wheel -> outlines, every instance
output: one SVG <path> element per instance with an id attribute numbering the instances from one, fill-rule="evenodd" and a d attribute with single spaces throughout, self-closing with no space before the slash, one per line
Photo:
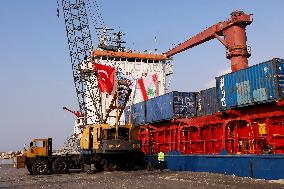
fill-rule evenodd
<path id="1" fill-rule="evenodd" d="M 32 170 L 33 174 L 38 175 L 43 175 L 48 173 L 49 171 L 50 166 L 48 161 L 44 159 L 37 159 L 33 164 L 31 168 L 32 168 Z"/>
<path id="2" fill-rule="evenodd" d="M 115 161 L 107 160 L 106 160 L 104 165 L 103 166 L 104 170 L 111 172 L 114 171 L 118 170 L 118 166 L 116 162 Z"/>
<path id="3" fill-rule="evenodd" d="M 61 174 L 68 173 L 69 171 L 69 165 L 67 161 L 65 160 L 67 159 L 61 158 L 57 158 L 57 160 L 56 158 L 52 164 L 52 168 L 53 172 L 57 174 Z"/>
<path id="4" fill-rule="evenodd" d="M 34 174 L 32 170 L 32 165 L 28 165 L 27 168 L 27 169 L 32 176 Z"/>

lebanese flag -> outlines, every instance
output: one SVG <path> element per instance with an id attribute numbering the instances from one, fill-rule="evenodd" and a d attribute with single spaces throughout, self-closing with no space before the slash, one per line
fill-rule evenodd
<path id="1" fill-rule="evenodd" d="M 96 71 L 97 71 L 98 85 L 101 92 L 106 92 L 110 95 L 113 90 L 114 84 L 114 80 L 115 68 L 113 67 L 108 66 L 100 64 L 93 62 L 93 65 Z"/>
<path id="2" fill-rule="evenodd" d="M 145 101 L 149 99 L 154 97 L 159 96 L 158 85 L 158 78 L 157 74 L 153 74 L 155 75 L 145 77 L 143 78 L 138 79 L 138 84 L 140 88 L 143 98 L 144 102 Z"/>
<path id="3" fill-rule="evenodd" d="M 141 78 L 139 79 L 138 80 L 138 84 L 140 88 L 143 98 L 144 101 L 147 101 L 148 99 L 147 91 L 146 91 L 143 79 Z"/>
<path id="4" fill-rule="evenodd" d="M 152 76 L 155 88 L 156 94 L 156 96 L 159 96 L 158 85 L 158 78 L 157 74 L 155 74 Z"/>

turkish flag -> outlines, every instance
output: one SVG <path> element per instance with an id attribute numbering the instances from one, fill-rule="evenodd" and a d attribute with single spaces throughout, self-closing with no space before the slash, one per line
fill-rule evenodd
<path id="1" fill-rule="evenodd" d="M 93 65 L 96 71 L 97 71 L 98 85 L 101 92 L 106 92 L 110 95 L 113 89 L 114 84 L 114 80 L 115 68 L 113 67 L 108 66 L 100 64 L 93 62 Z"/>

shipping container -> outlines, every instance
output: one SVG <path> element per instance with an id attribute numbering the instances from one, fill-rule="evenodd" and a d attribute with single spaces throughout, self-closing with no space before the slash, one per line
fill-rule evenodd
<path id="1" fill-rule="evenodd" d="M 140 103 L 133 104 L 132 107 L 132 123 L 135 125 L 141 125 L 145 124 L 146 118 L 145 106 L 145 102 L 138 102 Z M 127 106 L 125 109 L 125 123 L 128 124 L 129 124 L 130 107 L 131 106 Z"/>
<path id="2" fill-rule="evenodd" d="M 211 115 L 215 113 L 219 110 L 219 106 L 217 98 L 217 91 L 216 87 L 214 87 L 212 88 L 207 89 L 200 91 L 197 95 L 197 116 L 204 116 Z"/>
<path id="3" fill-rule="evenodd" d="M 272 59 L 272 60 L 258 64 L 242 70 L 221 76 L 216 78 L 216 85 L 218 93 L 218 102 L 221 110 L 226 110 L 235 107 L 239 107 L 251 105 L 253 104 L 270 102 L 283 99 L 284 97 L 284 59 Z"/>
<path id="4" fill-rule="evenodd" d="M 196 93 L 194 92 L 179 92 L 175 91 L 148 100 L 147 102 L 146 100 L 146 123 L 150 123 L 173 119 L 176 118 L 186 118 L 195 117 L 196 115 Z"/>

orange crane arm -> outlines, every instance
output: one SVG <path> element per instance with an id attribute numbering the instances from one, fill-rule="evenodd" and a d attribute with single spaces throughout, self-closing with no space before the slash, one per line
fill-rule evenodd
<path id="1" fill-rule="evenodd" d="M 63 110 L 65 110 L 75 115 L 77 118 L 82 117 L 82 116 L 81 112 L 77 111 L 70 110 L 69 108 L 65 107 L 63 107 Z"/>
<path id="2" fill-rule="evenodd" d="M 246 44 L 246 38 L 245 27 L 252 23 L 252 19 L 251 15 L 246 14 L 241 11 L 235 11 L 231 13 L 231 17 L 226 21 L 220 22 L 208 28 L 194 36 L 165 53 L 166 57 L 170 57 L 186 50 L 208 41 L 212 39 L 216 38 L 226 47 L 227 51 L 227 58 L 231 60 L 232 71 L 236 71 L 244 68 L 248 66 L 248 62 L 247 59 L 250 55 L 249 49 Z M 223 39 L 219 36 L 224 36 L 224 39 Z"/>

